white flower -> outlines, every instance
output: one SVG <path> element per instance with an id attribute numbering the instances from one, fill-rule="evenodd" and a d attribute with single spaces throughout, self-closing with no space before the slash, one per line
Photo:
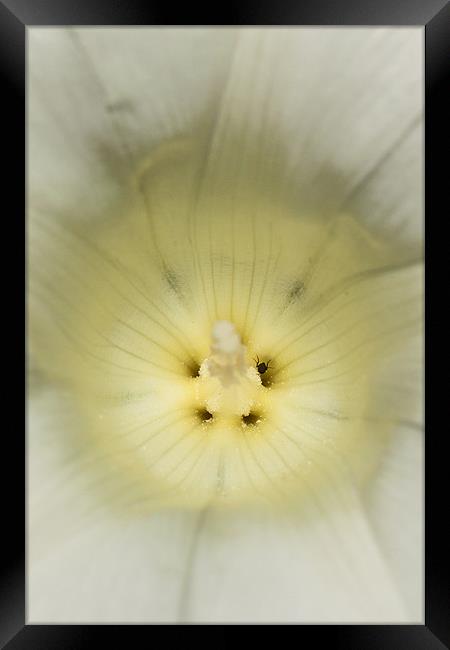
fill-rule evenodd
<path id="1" fill-rule="evenodd" d="M 29 217 L 30 289 L 29 536 L 28 614 L 30 622 L 419 622 L 422 617 L 422 402 L 421 398 L 422 188 L 421 157 L 422 122 L 421 29 L 90 29 L 33 29 L 29 31 Z"/>

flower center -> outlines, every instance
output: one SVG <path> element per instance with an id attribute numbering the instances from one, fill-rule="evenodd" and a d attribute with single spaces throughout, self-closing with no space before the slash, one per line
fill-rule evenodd
<path id="1" fill-rule="evenodd" d="M 397 315 L 414 327 L 418 302 L 407 293 L 416 289 L 402 269 L 387 272 L 394 259 L 389 247 L 374 239 L 349 217 L 329 219 L 297 214 L 289 203 L 281 203 L 277 192 L 241 181 L 238 199 L 228 189 L 228 174 L 204 181 L 199 199 L 195 157 L 178 160 L 180 145 L 168 150 L 166 164 L 146 163 L 137 178 L 125 210 L 92 233 L 60 231 L 54 223 L 51 252 L 40 256 L 36 277 L 43 277 L 38 289 L 52 309 L 50 321 L 44 321 L 37 347 L 43 366 L 70 387 L 81 431 L 74 444 L 92 449 L 93 483 L 112 493 L 119 505 L 141 508 L 203 504 L 219 496 L 229 506 L 271 494 L 297 500 L 319 485 L 334 487 L 336 471 L 363 482 L 371 472 L 390 426 L 389 394 L 381 393 L 381 363 L 388 363 L 405 335 Z M 382 398 L 384 409 L 380 418 L 378 404 Z"/>
<path id="2" fill-rule="evenodd" d="M 202 363 L 200 368 L 197 389 L 197 399 L 204 403 L 207 411 L 223 421 L 231 422 L 241 416 L 248 416 L 252 407 L 258 399 L 258 393 L 261 389 L 261 381 L 258 371 L 246 362 L 247 352 L 246 348 L 242 343 L 234 325 L 228 321 L 223 320 L 215 323 L 212 330 L 211 355 Z"/>

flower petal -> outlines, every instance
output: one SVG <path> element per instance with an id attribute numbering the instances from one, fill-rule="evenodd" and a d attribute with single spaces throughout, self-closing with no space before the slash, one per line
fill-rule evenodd
<path id="1" fill-rule="evenodd" d="M 372 484 L 367 487 L 366 502 L 370 520 L 391 572 L 411 615 L 411 620 L 423 623 L 424 611 L 423 599 L 424 579 L 423 575 L 424 561 L 424 541 L 423 444 L 423 433 L 415 427 L 403 425 L 399 427 L 386 450 L 381 467 Z"/>
<path id="2" fill-rule="evenodd" d="M 392 573 L 374 537 L 363 507 L 350 489 L 331 502 L 319 498 L 308 512 L 297 513 L 297 519 L 290 514 L 284 517 L 266 512 L 223 513 L 212 510 L 205 512 L 191 557 L 189 581 L 185 586 L 181 610 L 182 620 L 193 622 L 249 622 L 338 623 L 404 622 L 411 621 Z"/>
<path id="3" fill-rule="evenodd" d="M 360 215 L 365 219 L 370 227 L 381 234 L 387 232 L 399 243 L 412 250 L 417 257 L 422 257 L 424 220 L 423 213 L 423 123 L 420 119 L 400 143 L 380 161 L 366 177 L 354 188 L 346 201 L 345 205 L 352 213 Z"/>
<path id="4" fill-rule="evenodd" d="M 238 178 L 255 159 L 253 151 L 246 147 L 249 140 L 256 139 L 259 144 L 255 177 L 259 175 L 260 187 L 265 188 L 282 156 L 289 160 L 286 183 L 297 197 L 299 213 L 331 214 L 351 208 L 358 216 L 390 232 L 406 227 L 405 244 L 415 243 L 420 235 L 418 224 L 421 218 L 421 163 L 422 67 L 423 35 L 420 29 L 309 29 L 247 29 L 241 31 L 212 142 L 211 164 L 219 165 L 215 157 L 229 157 L 231 147 L 235 150 L 234 176 Z M 240 134 L 240 150 L 232 144 L 236 133 Z M 413 219 L 415 228 L 404 222 Z"/>
<path id="5" fill-rule="evenodd" d="M 232 30 L 110 28 L 68 29 L 32 28 L 29 32 L 29 188 L 33 209 L 38 205 L 76 219 L 92 219 L 92 214 L 103 215 L 120 195 L 123 183 L 136 161 L 162 139 L 177 133 L 204 113 L 228 66 L 234 35 Z"/>
<path id="6" fill-rule="evenodd" d="M 190 512 L 168 511 L 145 516 L 111 514 L 107 503 L 98 503 L 92 489 L 92 479 L 80 457 L 66 454 L 60 439 L 69 436 L 71 424 L 69 412 L 71 402 L 56 392 L 43 390 L 30 401 L 29 425 L 28 536 L 28 622 L 65 623 L 151 622 L 174 621 L 178 617 L 179 597 L 189 550 L 189 542 L 195 531 L 197 515 Z M 97 481 L 107 482 L 108 476 L 93 475 Z"/>
<path id="7" fill-rule="evenodd" d="M 186 243 L 207 225 L 202 240 L 216 253 L 214 262 L 202 252 L 208 269 L 222 265 L 226 279 L 229 275 L 228 253 L 253 248 L 263 257 L 264 249 L 253 230 L 228 240 L 209 214 L 232 216 L 232 229 L 242 228 L 236 206 L 249 206 L 256 213 L 269 194 L 275 205 L 284 192 L 295 199 L 296 214 L 333 215 L 345 207 L 378 227 L 398 230 L 404 224 L 403 243 L 417 242 L 420 232 L 409 223 L 418 223 L 417 195 L 409 191 L 420 173 L 417 158 L 421 106 L 418 63 L 421 50 L 420 30 L 242 30 L 229 77 L 227 71 L 234 36 L 230 33 L 165 30 L 129 30 L 31 31 L 31 91 L 30 181 L 32 210 L 55 220 L 61 215 L 90 220 L 95 214 L 109 218 L 131 175 L 141 179 L 139 219 L 147 219 L 149 201 L 160 222 L 140 240 L 151 245 L 142 255 L 133 256 L 132 240 L 141 234 L 137 221 L 122 219 L 106 255 L 94 264 L 101 276 L 84 281 L 84 268 L 94 247 L 89 241 L 76 266 L 66 258 L 59 271 L 70 278 L 58 291 L 60 318 L 72 331 L 74 307 L 84 323 L 92 284 L 109 308 L 119 303 L 126 319 L 131 313 L 124 279 L 115 286 L 120 251 L 129 253 L 135 263 L 160 260 L 147 254 L 163 243 L 170 245 L 174 264 L 190 269 L 199 263 Z M 212 505 L 201 513 L 130 514 L 129 518 L 110 512 L 108 498 L 123 487 L 109 475 L 116 459 L 97 465 L 95 453 L 76 452 L 76 431 L 95 432 L 95 424 L 72 420 L 70 405 L 57 398 L 67 422 L 60 418 L 57 431 L 35 415 L 30 450 L 30 604 L 31 620 L 86 621 L 210 621 L 395 622 L 416 620 L 420 578 L 407 576 L 412 566 L 420 568 L 416 500 L 409 502 L 407 529 L 415 544 L 397 567 L 401 552 L 394 508 L 385 508 L 385 500 L 399 485 L 383 465 L 378 492 L 367 492 L 366 505 L 340 475 L 334 501 L 325 490 L 303 504 L 294 517 L 268 511 L 229 513 Z M 160 194 L 168 203 L 158 201 L 149 149 L 162 138 L 192 130 L 197 118 L 209 143 L 206 161 L 194 181 L 195 193 L 186 222 L 188 235 L 173 245 L 173 225 L 181 216 L 170 208 L 185 195 L 172 191 L 178 184 L 169 182 Z M 417 383 L 417 372 L 408 377 L 406 360 L 402 368 L 406 382 L 389 383 L 388 362 L 376 378 L 368 421 L 382 412 L 391 426 L 403 418 L 417 424 L 421 413 L 410 411 L 409 383 Z M 70 356 L 54 355 L 46 363 L 61 380 L 75 369 Z M 243 310 L 246 323 L 252 291 L 245 291 L 244 302 L 234 307 L 232 288 L 225 281 L 222 292 L 233 313 Z M 79 378 L 89 403 L 92 387 L 103 388 L 104 370 Z M 160 364 L 162 351 L 155 349 L 143 366 L 138 353 L 148 345 L 139 340 L 133 357 L 141 370 Z M 100 333 L 90 340 L 95 353 L 105 350 L 103 312 L 93 320 Z M 223 86 L 223 101 L 215 122 L 204 118 Z M 194 71 L 185 63 L 199 40 L 205 43 Z M 122 346 L 132 335 L 121 324 L 111 329 Z M 47 272 L 46 282 L 40 288 L 54 294 L 57 274 Z M 179 293 L 179 277 L 165 270 L 165 282 Z M 42 357 L 55 343 L 44 327 Z M 254 204 L 245 203 L 255 186 L 262 187 Z M 69 436 L 76 423 L 77 428 L 64 453 L 64 436 Z M 93 398 L 89 417 L 101 417 Z M 391 351 L 382 343 L 378 357 L 389 357 Z M 214 285 L 205 307 L 214 309 Z M 133 502 L 133 486 L 127 484 L 127 500 Z M 105 501 L 98 499 L 97 483 L 101 485 Z M 173 72 L 173 88 L 167 77 L 168 66 Z M 366 340 L 360 336 L 356 357 Z M 412 309 L 417 323 L 417 295 Z M 64 249 L 53 244 L 56 258 Z M 281 290 L 272 291 L 274 306 Z M 172 334 L 159 323 L 166 339 Z M 165 58 L 173 53 L 173 69 Z M 334 266 L 342 272 L 339 255 Z M 417 468 L 418 455 L 410 450 Z M 406 173 L 405 160 L 413 161 Z M 397 355 L 392 366 L 399 371 Z"/>
<path id="8" fill-rule="evenodd" d="M 366 508 L 350 485 L 340 481 L 333 495 L 320 493 L 294 512 L 257 508 L 229 511 L 217 502 L 201 511 L 166 511 L 145 516 L 112 516 L 107 507 L 99 507 L 87 485 L 83 466 L 58 457 L 56 438 L 67 434 L 68 426 L 55 430 L 55 423 L 69 422 L 67 405 L 60 397 L 44 393 L 31 402 L 29 509 L 31 533 L 29 537 L 28 614 L 30 622 L 98 623 L 119 622 L 293 622 L 316 623 L 417 622 L 420 574 L 418 526 L 412 521 L 419 514 L 414 504 L 417 488 L 409 502 L 413 507 L 400 522 L 407 527 L 408 544 L 397 546 L 400 535 L 394 519 L 399 510 L 386 504 L 386 498 L 398 496 L 404 504 L 403 493 L 396 494 L 393 477 L 383 471 L 379 493 L 370 492 L 372 516 L 366 516 Z M 394 474 L 404 479 L 404 465 L 393 464 Z M 412 473 L 406 482 L 409 487 L 419 485 Z M 400 552 L 406 553 L 407 560 L 398 561 Z M 411 459 L 418 457 L 410 445 Z M 393 457 L 387 456 L 388 471 Z"/>

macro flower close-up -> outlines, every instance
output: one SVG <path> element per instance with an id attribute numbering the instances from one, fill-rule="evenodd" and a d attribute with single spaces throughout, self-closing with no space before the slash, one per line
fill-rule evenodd
<path id="1" fill-rule="evenodd" d="M 422 353 L 423 235 L 422 231 L 423 31 L 418 28 L 34 28 L 28 29 L 28 264 L 27 609 L 30 623 L 234 623 L 420 623 L 423 617 L 423 506 Z"/>

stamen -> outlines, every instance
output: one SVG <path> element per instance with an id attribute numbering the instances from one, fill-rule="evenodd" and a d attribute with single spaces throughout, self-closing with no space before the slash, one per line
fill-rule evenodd
<path id="1" fill-rule="evenodd" d="M 245 357 L 246 347 L 242 345 L 240 337 L 233 324 L 227 321 L 217 321 L 213 327 L 212 334 L 211 355 L 206 361 L 208 370 L 211 377 L 217 377 L 220 381 L 223 387 L 228 387 L 234 384 L 239 384 L 246 375 L 248 367 L 245 362 Z"/>
<path id="2" fill-rule="evenodd" d="M 252 363 L 247 362 L 246 347 L 242 344 L 241 339 L 234 325 L 227 321 L 218 321 L 214 324 L 212 332 L 211 354 L 201 365 L 199 373 L 200 379 L 197 390 L 197 397 L 200 403 L 209 411 L 223 420 L 230 417 L 232 422 L 236 415 L 247 415 L 258 397 L 258 392 L 261 388 L 261 380 L 259 374 Z"/>

